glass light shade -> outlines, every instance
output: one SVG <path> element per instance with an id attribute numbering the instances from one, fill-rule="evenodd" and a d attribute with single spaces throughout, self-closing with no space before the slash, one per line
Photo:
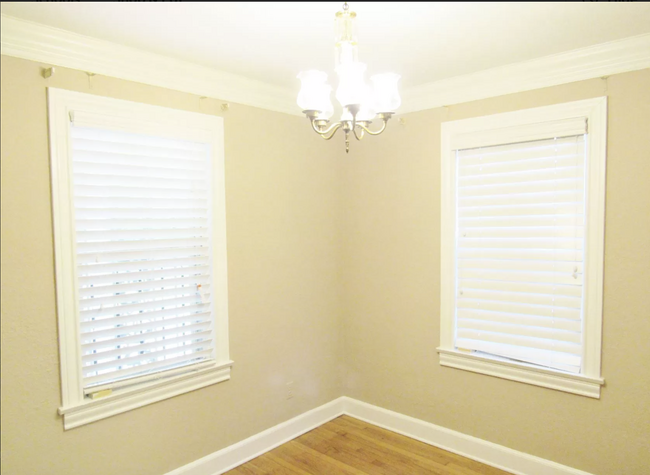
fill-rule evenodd
<path id="1" fill-rule="evenodd" d="M 344 107 L 348 105 L 364 103 L 367 95 L 367 88 L 363 77 L 367 66 L 363 63 L 354 62 L 339 65 L 336 70 L 339 76 L 339 85 L 336 93 L 336 97 L 340 104 Z"/>
<path id="2" fill-rule="evenodd" d="M 327 92 L 327 100 L 329 103 L 329 91 L 325 88 L 329 87 L 324 83 L 327 79 L 327 74 L 323 72 L 314 70 L 310 70 L 308 71 L 300 72 L 297 77 L 297 78 L 301 80 L 301 88 L 297 100 L 298 105 L 304 110 L 322 110 L 324 100 L 323 95 Z"/>
<path id="3" fill-rule="evenodd" d="M 352 121 L 353 117 L 351 113 L 346 109 L 344 109 L 340 119 L 342 121 Z"/>
<path id="4" fill-rule="evenodd" d="M 397 108 L 401 105 L 401 99 L 397 87 L 397 83 L 401 76 L 393 73 L 386 73 L 374 75 L 371 78 L 374 88 L 373 94 L 374 98 L 374 106 L 377 112 L 395 112 Z"/>
<path id="5" fill-rule="evenodd" d="M 334 112 L 334 108 L 332 102 L 330 98 L 332 87 L 328 85 L 322 85 L 321 90 L 318 96 L 319 98 L 319 105 L 317 109 L 315 109 L 319 111 L 318 119 L 325 120 L 329 120 Z"/>

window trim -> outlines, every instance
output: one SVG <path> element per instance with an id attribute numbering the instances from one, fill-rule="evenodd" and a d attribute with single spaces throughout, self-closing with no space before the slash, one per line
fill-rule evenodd
<path id="1" fill-rule="evenodd" d="M 441 252 L 440 345 L 437 349 L 441 365 L 499 377 L 595 398 L 599 398 L 604 380 L 601 376 L 601 357 L 603 290 L 607 118 L 607 96 L 579 101 L 442 123 L 441 132 Z M 585 252 L 583 346 L 583 368 L 581 374 L 577 375 L 516 362 L 465 353 L 456 349 L 454 344 L 455 272 L 455 232 L 456 228 L 455 177 L 455 144 L 472 140 L 473 146 L 494 145 L 494 136 L 523 141 L 545 138 L 536 129 L 544 129 L 545 123 L 570 120 L 583 117 L 587 122 L 587 220 Z"/>
<path id="2" fill-rule="evenodd" d="M 233 364 L 229 357 L 228 332 L 228 307 L 223 121 L 218 117 L 53 88 L 48 88 L 48 104 L 54 238 L 55 267 L 61 375 L 62 405 L 58 411 L 63 417 L 66 430 L 190 391 L 230 379 L 230 369 Z M 71 184 L 70 123 L 75 120 L 75 112 L 82 123 L 90 117 L 100 117 L 104 128 L 150 134 L 209 143 L 211 148 L 213 194 L 212 233 L 212 275 L 215 296 L 213 329 L 216 341 L 215 361 L 193 365 L 185 372 L 113 390 L 110 395 L 97 399 L 86 398 L 82 387 L 79 325 L 77 313 L 76 256 L 74 233 L 74 207 Z"/>

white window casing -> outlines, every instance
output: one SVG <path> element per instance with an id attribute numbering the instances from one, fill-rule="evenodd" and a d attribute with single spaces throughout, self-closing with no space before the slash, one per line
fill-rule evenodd
<path id="1" fill-rule="evenodd" d="M 441 145 L 441 336 L 439 351 L 441 365 L 490 375 L 598 398 L 604 381 L 600 375 L 603 272 L 606 141 L 606 97 L 443 123 Z"/>
<path id="2" fill-rule="evenodd" d="M 223 133 L 222 118 L 50 88 L 48 92 L 54 233 L 61 369 L 64 427 L 68 429 L 228 379 L 232 362 L 229 358 Z"/>

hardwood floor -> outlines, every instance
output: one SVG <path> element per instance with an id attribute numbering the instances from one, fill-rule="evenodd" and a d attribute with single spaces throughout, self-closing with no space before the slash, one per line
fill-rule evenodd
<path id="1" fill-rule="evenodd" d="M 432 474 L 437 475 L 509 475 L 507 472 L 491 467 L 347 416 L 341 416 L 285 444 L 230 471 L 225 475 L 258 475 L 265 474 L 310 475 L 327 475 L 331 474 L 358 475 Z"/>

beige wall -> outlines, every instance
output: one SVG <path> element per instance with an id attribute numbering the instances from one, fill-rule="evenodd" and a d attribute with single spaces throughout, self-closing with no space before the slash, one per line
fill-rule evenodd
<path id="1" fill-rule="evenodd" d="M 90 78 L 83 72 L 59 68 L 51 79 L 43 80 L 38 63 L 2 56 L 2 212 L 2 475 L 162 474 L 341 396 L 341 358 L 338 317 L 340 313 L 339 283 L 340 251 L 339 229 L 340 169 L 334 155 L 335 145 L 308 133 L 308 122 L 298 117 L 232 104 L 229 112 L 220 112 L 220 101 L 100 76 Z M 65 432 L 56 411 L 61 404 L 57 344 L 46 104 L 46 85 L 225 117 L 225 138 L 231 358 L 235 361 L 231 380 Z M 285 400 L 286 382 L 294 381 L 295 398 Z"/>
<path id="2" fill-rule="evenodd" d="M 639 71 L 533 91 L 405 115 L 405 125 L 393 124 L 382 137 L 363 143 L 345 165 L 344 265 L 344 332 L 347 373 L 345 395 L 599 475 L 641 475 L 650 473 L 650 242 L 650 70 Z M 602 96 L 609 96 L 603 358 L 602 370 L 606 383 L 599 400 L 439 366 L 435 348 L 439 344 L 440 122 Z"/>
<path id="3" fill-rule="evenodd" d="M 647 445 L 650 433 L 650 69 L 406 115 L 403 126 L 394 120 L 384 135 L 352 144 L 349 156 L 342 153 L 342 139 L 324 142 L 310 132 L 304 119 L 233 104 L 229 112 L 220 112 L 220 101 L 129 82 L 61 68 L 48 81 L 40 77 L 40 64 L 2 57 L 2 474 L 162 474 L 344 394 L 513 448 L 600 475 L 643 475 L 650 465 Z M 225 120 L 231 355 L 235 362 L 232 380 L 65 432 L 55 409 L 61 404 L 57 346 L 45 94 L 46 85 L 223 116 Z M 608 176 L 603 374 L 608 383 L 597 400 L 439 366 L 435 349 L 439 340 L 439 140 L 440 122 L 594 97 L 609 95 Z M 294 380 L 296 398 L 285 400 L 285 383 Z"/>

